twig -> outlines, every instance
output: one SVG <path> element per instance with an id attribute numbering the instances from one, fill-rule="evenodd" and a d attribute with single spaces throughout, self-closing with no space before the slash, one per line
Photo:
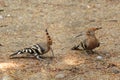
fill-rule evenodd
<path id="1" fill-rule="evenodd" d="M 1 9 L 0 8 L 0 12 L 3 12 L 5 10 Z"/>
<path id="2" fill-rule="evenodd" d="M 7 27 L 9 25 L 0 25 L 0 27 Z"/>

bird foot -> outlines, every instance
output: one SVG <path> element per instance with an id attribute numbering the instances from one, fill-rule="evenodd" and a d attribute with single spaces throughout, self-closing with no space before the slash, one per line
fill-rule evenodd
<path id="1" fill-rule="evenodd" d="M 80 50 L 78 47 L 80 46 L 75 46 L 70 49 L 72 50 Z"/>
<path id="2" fill-rule="evenodd" d="M 94 54 L 95 52 L 91 50 L 85 50 L 87 54 Z"/>

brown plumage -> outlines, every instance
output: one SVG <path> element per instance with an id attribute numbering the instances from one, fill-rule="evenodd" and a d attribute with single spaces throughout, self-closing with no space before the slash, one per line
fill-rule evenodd
<path id="1" fill-rule="evenodd" d="M 98 28 L 90 28 L 86 31 L 85 36 L 86 38 L 82 41 L 81 41 L 79 45 L 73 47 L 72 50 L 78 50 L 79 48 L 80 45 L 84 50 L 89 51 L 91 51 L 96 48 L 100 46 L 100 44 L 98 40 L 95 35 L 95 31 L 100 30 L 98 29 L 103 29 L 100 27 Z M 77 37 L 78 37 L 78 36 L 77 35 Z"/>

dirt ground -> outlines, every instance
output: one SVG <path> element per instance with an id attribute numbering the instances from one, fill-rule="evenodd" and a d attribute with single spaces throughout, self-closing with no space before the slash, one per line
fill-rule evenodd
<path id="1" fill-rule="evenodd" d="M 120 23 L 120 0 L 0 0 L 0 80 L 120 80 Z M 49 33 L 53 40 L 53 47 L 55 58 L 51 59 L 51 51 L 44 55 L 45 57 L 44 61 L 39 61 L 32 57 L 27 57 L 27 55 L 22 55 L 22 58 L 19 54 L 17 58 L 13 59 L 9 59 L 9 55 L 13 53 L 18 50 L 46 40 L 44 29 L 48 28 Z M 70 50 L 74 45 L 79 43 L 82 38 L 82 36 L 75 38 L 75 36 L 84 31 L 89 27 L 102 27 L 102 29 L 96 32 L 96 35 L 99 39 L 101 43 L 100 47 L 96 48 L 95 52 L 99 54 L 92 54 L 88 55 L 83 51 L 74 51 Z M 101 59 L 97 59 L 100 55 Z"/>

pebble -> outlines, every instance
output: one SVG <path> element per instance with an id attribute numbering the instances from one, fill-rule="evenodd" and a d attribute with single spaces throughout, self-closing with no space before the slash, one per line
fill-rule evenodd
<path id="1" fill-rule="evenodd" d="M 21 16 L 18 17 L 19 21 L 20 20 L 24 18 Z"/>
<path id="2" fill-rule="evenodd" d="M 65 77 L 66 76 L 62 73 L 58 74 L 54 77 L 57 79 L 61 79 Z"/>
<path id="3" fill-rule="evenodd" d="M 89 4 L 88 6 L 87 4 L 87 8 L 90 8 Z"/>
<path id="4" fill-rule="evenodd" d="M 98 61 L 99 60 L 102 60 L 104 58 L 101 56 L 97 56 Z"/>
<path id="5" fill-rule="evenodd" d="M 6 76 L 5 74 L 2 78 L 2 80 L 16 80 L 14 78 L 6 74 Z"/>
<path id="6" fill-rule="evenodd" d="M 3 17 L 4 16 L 0 15 L 0 19 L 3 19 Z"/>
<path id="7" fill-rule="evenodd" d="M 116 70 L 111 71 L 115 74 L 116 74 L 120 73 L 120 71 Z"/>
<path id="8" fill-rule="evenodd" d="M 8 14 L 7 13 L 7 17 L 10 17 L 12 15 Z"/>
<path id="9" fill-rule="evenodd" d="M 47 78 L 49 78 L 48 74 L 42 73 L 43 72 L 39 72 L 35 74 L 33 74 L 23 79 L 24 80 L 50 80 Z"/>
<path id="10" fill-rule="evenodd" d="M 120 73 L 120 70 L 118 68 L 114 67 L 111 69 L 110 70 L 111 72 L 115 74 L 116 74 Z"/>
<path id="11" fill-rule="evenodd" d="M 84 80 L 84 78 L 83 77 L 79 77 L 75 80 Z"/>

